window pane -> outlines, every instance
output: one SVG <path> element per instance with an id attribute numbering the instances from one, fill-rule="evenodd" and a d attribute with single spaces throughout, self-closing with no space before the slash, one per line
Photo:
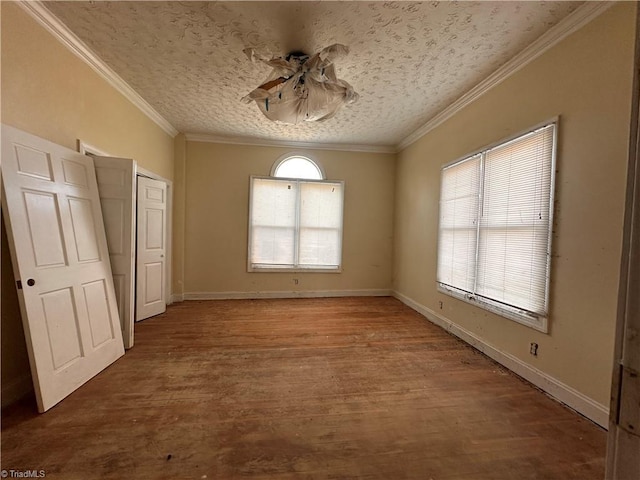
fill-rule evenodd
<path id="1" fill-rule="evenodd" d="M 476 228 L 473 229 L 441 230 L 439 238 L 438 277 L 438 282 L 469 292 L 473 292 L 475 275 Z"/>
<path id="2" fill-rule="evenodd" d="M 332 266 L 336 267 L 340 265 L 341 251 L 341 241 L 343 198 L 343 189 L 341 183 L 334 183 L 300 182 L 300 225 L 299 264 L 303 266 Z"/>
<path id="3" fill-rule="evenodd" d="M 300 233 L 300 252 L 299 250 L 300 265 L 304 267 L 312 266 L 321 267 L 330 267 L 337 268 L 340 264 L 340 251 L 341 235 L 340 231 L 336 229 L 306 228 L 301 228 Z"/>
<path id="4" fill-rule="evenodd" d="M 308 159 L 303 157 L 290 157 L 278 165 L 274 173 L 275 177 L 285 178 L 308 179 L 314 179 L 319 180 L 323 179 L 322 174 L 320 170 L 315 163 Z"/>
<path id="5" fill-rule="evenodd" d="M 540 273 L 540 266 L 546 266 L 546 249 L 547 237 L 542 238 L 533 228 L 526 228 L 519 229 L 482 229 L 480 235 L 480 259 L 478 271 L 478 284 L 477 293 L 482 296 L 529 311 L 544 314 L 545 306 L 546 274 L 546 268 Z"/>
<path id="6" fill-rule="evenodd" d="M 477 289 L 478 294 L 522 309 L 541 314 L 546 314 L 546 298 L 550 219 L 550 207 L 554 126 L 552 125 L 490 150 L 486 153 L 484 169 L 484 188 L 480 226 Z"/>
<path id="7" fill-rule="evenodd" d="M 296 182 L 287 182 L 280 180 L 261 179 L 255 178 L 252 185 L 251 230 L 250 263 L 286 266 L 293 266 L 295 261 L 296 194 L 297 188 Z"/>
<path id="8" fill-rule="evenodd" d="M 477 221 L 480 178 L 480 154 L 445 169 L 442 173 L 438 249 L 438 261 L 437 278 L 438 282 L 470 292 L 473 291 L 475 280 L 475 263 L 477 236 Z"/>

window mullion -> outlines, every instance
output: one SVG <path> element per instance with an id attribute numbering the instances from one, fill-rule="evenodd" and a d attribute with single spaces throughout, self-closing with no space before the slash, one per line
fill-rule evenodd
<path id="1" fill-rule="evenodd" d="M 300 229 L 301 202 L 301 182 L 298 180 L 295 181 L 296 187 L 295 217 L 294 249 L 294 267 L 297 268 L 299 267 Z"/>
<path id="2" fill-rule="evenodd" d="M 485 169 L 486 151 L 481 153 L 479 165 L 479 169 L 478 204 L 476 222 L 476 238 L 474 262 L 474 272 L 473 295 L 477 295 L 477 290 L 480 255 L 480 226 L 483 213 L 485 174 Z"/>

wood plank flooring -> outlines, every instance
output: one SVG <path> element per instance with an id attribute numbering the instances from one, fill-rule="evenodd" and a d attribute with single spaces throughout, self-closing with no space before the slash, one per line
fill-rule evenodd
<path id="1" fill-rule="evenodd" d="M 120 360 L 44 415 L 38 415 L 32 398 L 3 411 L 1 445 L 3 469 L 46 471 L 46 479 L 425 479 L 562 479 L 603 479 L 606 432 L 566 408 L 392 298 L 370 298 L 202 301 L 172 305 L 165 314 L 135 325 L 135 347 Z"/>

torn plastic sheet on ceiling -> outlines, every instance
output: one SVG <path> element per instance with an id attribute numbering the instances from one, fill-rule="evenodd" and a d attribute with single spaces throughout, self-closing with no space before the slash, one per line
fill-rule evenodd
<path id="1" fill-rule="evenodd" d="M 242 50 L 252 62 L 261 61 L 274 69 L 260 86 L 241 99 L 245 103 L 255 102 L 266 117 L 277 123 L 296 124 L 303 122 L 323 121 L 333 117 L 342 106 L 357 101 L 359 96 L 348 82 L 337 78 L 334 65 L 334 61 L 348 54 L 349 48 L 340 44 L 334 44 L 311 56 L 300 53 L 292 53 L 284 57 L 275 57 L 269 58 L 256 52 L 252 47 Z"/>

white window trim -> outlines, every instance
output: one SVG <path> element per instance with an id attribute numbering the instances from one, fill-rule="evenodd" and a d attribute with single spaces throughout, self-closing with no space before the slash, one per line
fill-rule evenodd
<path id="1" fill-rule="evenodd" d="M 342 273 L 343 269 L 343 264 L 342 257 L 344 241 L 344 194 L 345 182 L 340 180 L 330 180 L 324 179 L 320 180 L 308 179 L 290 179 L 281 177 L 250 175 L 249 196 L 249 222 L 247 252 L 247 271 L 250 273 L 302 272 L 313 273 Z M 330 268 L 314 267 L 310 268 L 298 267 L 281 267 L 270 265 L 255 266 L 251 261 L 252 229 L 250 226 L 251 222 L 253 205 L 253 179 L 258 179 L 279 180 L 295 182 L 340 184 L 342 187 L 342 204 L 343 208 L 340 220 L 340 265 L 336 268 Z M 299 219 L 298 211 L 296 211 L 296 232 L 300 231 L 297 223 Z M 309 157 L 305 155 L 287 154 L 285 159 L 294 156 L 300 156 L 307 158 Z M 296 209 L 299 209 L 299 200 L 296 203 Z M 296 235 L 296 251 L 298 241 Z M 280 161 L 275 163 L 282 163 Z"/>
<path id="2" fill-rule="evenodd" d="M 445 294 L 494 313 L 544 333 L 548 333 L 548 316 L 536 316 L 530 312 L 482 297 L 470 294 L 469 293 L 444 284 L 438 283 L 438 291 Z"/>
<path id="3" fill-rule="evenodd" d="M 437 290 L 442 293 L 497 314 L 501 316 L 544 333 L 548 333 L 549 313 L 549 303 L 551 276 L 551 255 L 547 255 L 545 303 L 548 315 L 542 316 L 508 305 L 441 283 L 437 281 Z M 529 133 L 551 124 L 555 124 L 554 133 L 554 143 L 551 161 L 551 183 L 549 215 L 548 251 L 551 253 L 554 225 L 556 165 L 558 132 L 560 116 L 556 116 L 546 121 L 487 145 L 442 166 L 441 171 L 476 155 L 481 154 L 491 149 L 509 142 Z M 440 246 L 436 246 L 437 253 Z M 438 233 L 440 226 L 438 224 Z"/>

